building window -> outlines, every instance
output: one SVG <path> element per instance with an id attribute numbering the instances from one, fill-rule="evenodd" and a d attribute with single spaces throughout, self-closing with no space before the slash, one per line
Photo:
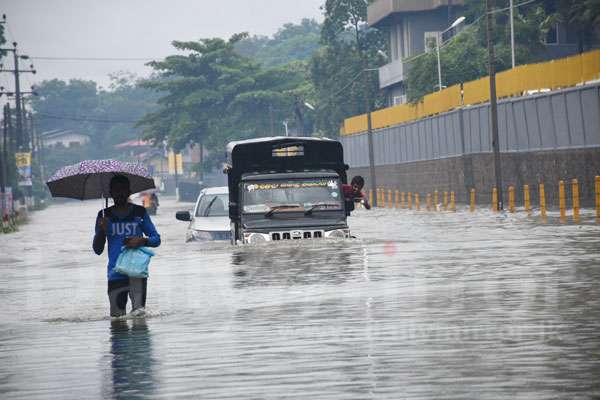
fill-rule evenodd
<path id="1" fill-rule="evenodd" d="M 427 52 L 435 49 L 437 45 L 438 40 L 440 36 L 440 32 L 425 32 L 424 35 L 424 51 Z"/>
<path id="2" fill-rule="evenodd" d="M 405 104 L 407 101 L 406 95 L 402 95 L 398 96 L 394 96 L 393 99 L 392 105 L 398 105 Z"/>
<path id="3" fill-rule="evenodd" d="M 559 32 L 558 25 L 556 24 L 550 28 L 546 35 L 546 38 L 545 43 L 548 45 L 555 45 L 559 44 Z"/>

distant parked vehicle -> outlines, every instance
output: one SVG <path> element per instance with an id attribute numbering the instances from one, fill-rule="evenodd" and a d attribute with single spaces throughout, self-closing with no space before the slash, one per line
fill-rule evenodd
<path id="1" fill-rule="evenodd" d="M 197 241 L 229 241 L 231 236 L 229 213 L 229 196 L 227 187 L 205 188 L 200 192 L 193 211 L 178 211 L 175 218 L 181 221 L 190 222 L 186 234 L 186 242 Z"/>

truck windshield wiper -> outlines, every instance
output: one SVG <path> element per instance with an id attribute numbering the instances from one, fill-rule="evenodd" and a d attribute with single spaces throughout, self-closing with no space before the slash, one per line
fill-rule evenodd
<path id="1" fill-rule="evenodd" d="M 271 217 L 277 211 L 281 209 L 292 208 L 301 208 L 303 207 L 299 204 L 282 204 L 278 205 L 270 206 L 270 210 L 265 213 L 264 216 L 267 217 Z"/>
<path id="2" fill-rule="evenodd" d="M 339 204 L 335 203 L 326 203 L 322 202 L 324 203 L 318 203 L 314 204 L 309 208 L 305 210 L 305 215 L 311 215 L 315 209 L 322 207 L 339 207 Z"/>

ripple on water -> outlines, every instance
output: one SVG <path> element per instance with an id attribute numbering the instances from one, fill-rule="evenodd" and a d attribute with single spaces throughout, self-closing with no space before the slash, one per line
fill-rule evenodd
<path id="1" fill-rule="evenodd" d="M 155 221 L 164 241 L 151 265 L 146 318 L 111 321 L 107 316 L 105 256 L 97 257 L 90 250 L 91 230 L 99 202 L 63 204 L 32 215 L 32 222 L 0 242 L 0 392 L 2 399 L 69 398 L 177 398 L 246 399 L 267 398 L 356 399 L 410 399 L 589 398 L 600 395 L 600 321 L 600 298 L 595 294 L 599 283 L 600 229 L 589 212 L 583 214 L 583 225 L 561 224 L 552 212 L 547 224 L 524 214 L 495 214 L 482 210 L 475 213 L 430 213 L 402 210 L 359 211 L 349 220 L 357 240 L 325 242 L 281 243 L 274 246 L 231 246 L 226 243 L 184 243 L 186 225 L 174 220 L 174 211 L 186 208 L 166 198 Z M 61 235 L 46 235 L 34 246 L 25 241 L 34 233 L 61 226 Z"/>

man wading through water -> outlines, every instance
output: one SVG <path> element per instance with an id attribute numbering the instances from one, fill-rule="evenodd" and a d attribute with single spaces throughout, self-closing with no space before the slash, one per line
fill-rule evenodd
<path id="1" fill-rule="evenodd" d="M 110 305 L 110 317 L 120 317 L 126 315 L 126 307 L 129 295 L 132 302 L 132 316 L 144 316 L 145 310 L 147 283 L 147 278 L 131 278 L 114 272 L 115 265 L 123 247 L 129 248 L 150 247 L 158 247 L 161 241 L 160 237 L 144 207 L 129 203 L 128 199 L 131 194 L 129 179 L 121 174 L 112 178 L 110 182 L 110 195 L 113 199 L 115 205 L 104 210 L 99 212 L 96 221 L 95 234 L 93 242 L 93 249 L 97 255 L 101 255 L 104 250 L 106 240 L 108 240 L 108 294 Z"/>

